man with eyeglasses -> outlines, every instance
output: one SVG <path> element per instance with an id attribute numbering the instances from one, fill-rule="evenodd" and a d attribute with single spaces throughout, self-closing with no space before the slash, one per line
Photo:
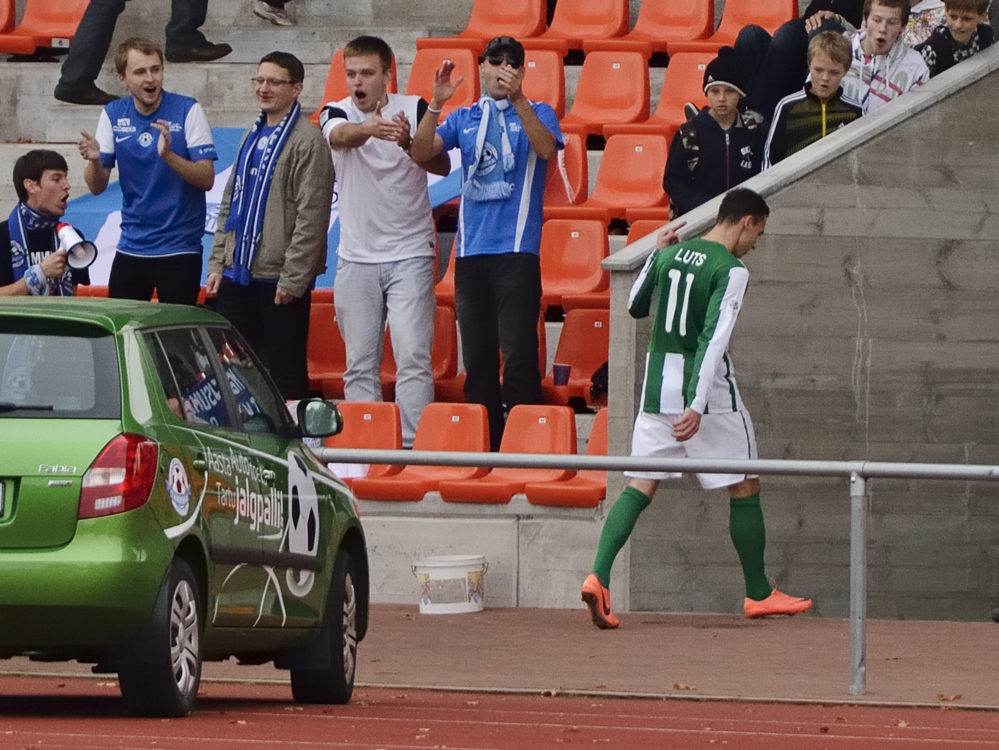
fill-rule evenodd
<path id="1" fill-rule="evenodd" d="M 428 104 L 422 97 L 387 93 L 392 74 L 392 49 L 380 38 L 361 35 L 344 47 L 345 78 L 351 96 L 323 107 L 319 124 L 331 147 L 338 184 L 340 232 L 334 293 L 337 321 L 346 347 L 345 396 L 348 401 L 382 401 L 380 374 L 386 319 L 390 330 L 393 355 L 397 367 L 396 400 L 401 412 L 403 447 L 411 447 L 423 408 L 435 399 L 431 353 L 436 303 L 434 292 L 436 252 L 433 221 L 427 186 L 427 170 L 443 176 L 450 172 L 449 156 L 440 153 L 430 164 L 419 164 L 410 157 L 409 149 L 416 126 L 426 115 Z"/>
<path id="2" fill-rule="evenodd" d="M 461 150 L 463 184 L 456 241 L 455 298 L 466 376 L 464 393 L 468 402 L 485 404 L 489 415 L 491 448 L 498 450 L 505 422 L 504 411 L 517 405 L 543 402 L 538 357 L 538 326 L 541 298 L 541 281 L 539 255 L 542 219 L 542 204 L 548 160 L 564 147 L 557 117 L 549 104 L 529 101 L 522 91 L 525 55 L 523 45 L 509 36 L 490 40 L 480 61 L 479 70 L 484 96 L 474 105 L 456 110 L 438 127 L 438 116 L 464 79 L 450 80 L 455 64 L 446 60 L 435 73 L 433 99 L 418 127 L 410 152 L 414 160 L 421 163 L 455 147 Z M 500 385 L 500 350 L 503 358 L 503 379 Z"/>
<path id="3" fill-rule="evenodd" d="M 286 401 L 309 396 L 306 355 L 312 286 L 316 277 L 325 270 L 328 226 L 333 189 L 333 169 L 328 147 L 318 129 L 302 113 L 298 99 L 303 87 L 304 66 L 293 54 L 274 51 L 262 58 L 252 82 L 261 113 L 243 138 L 220 207 L 218 225 L 208 263 L 207 293 L 218 295 L 217 312 L 227 317 L 257 351 Z"/>
<path id="4" fill-rule="evenodd" d="M 122 196 L 121 235 L 111 268 L 108 285 L 110 297 L 150 301 L 155 291 L 160 302 L 195 305 L 200 291 L 207 192 L 214 186 L 216 152 L 206 115 L 197 100 L 163 90 L 164 66 L 162 49 L 154 42 L 140 38 L 130 38 L 117 47 L 114 60 L 119 79 L 130 96 L 108 103 L 101 113 L 95 137 L 83 132 L 77 144 L 81 155 L 88 163 L 83 177 L 91 193 L 97 196 L 105 191 L 116 163 Z"/>

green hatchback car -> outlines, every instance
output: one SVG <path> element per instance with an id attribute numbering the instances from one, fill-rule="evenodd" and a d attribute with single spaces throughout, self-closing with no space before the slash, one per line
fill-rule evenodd
<path id="1" fill-rule="evenodd" d="M 196 698 L 203 661 L 236 657 L 243 663 L 266 663 L 290 670 L 294 699 L 310 703 L 347 703 L 353 691 L 357 643 L 364 638 L 368 620 L 369 580 L 365 541 L 354 498 L 301 441 L 337 433 L 341 426 L 337 407 L 318 398 L 298 402 L 295 419 L 255 355 L 227 321 L 210 311 L 191 307 L 114 300 L 17 298 L 0 301 L 0 659 L 23 655 L 40 660 L 76 660 L 93 664 L 94 673 L 117 673 L 122 696 L 133 714 L 174 717 L 190 712 Z"/>

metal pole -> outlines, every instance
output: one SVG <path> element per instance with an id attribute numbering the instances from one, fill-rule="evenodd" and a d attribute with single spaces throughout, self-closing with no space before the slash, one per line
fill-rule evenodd
<path id="1" fill-rule="evenodd" d="M 866 693 L 866 613 L 867 591 L 867 535 L 868 479 L 853 471 L 850 478 L 851 512 L 850 612 L 851 674 L 850 695 L 862 695 Z"/>

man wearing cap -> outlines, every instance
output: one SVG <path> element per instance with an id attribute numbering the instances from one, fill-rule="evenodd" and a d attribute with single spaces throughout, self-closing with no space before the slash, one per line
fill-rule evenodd
<path id="1" fill-rule="evenodd" d="M 35 149 L 18 157 L 13 169 L 13 182 L 19 201 L 5 222 L 0 223 L 0 296 L 72 296 L 76 284 L 90 285 L 89 273 L 86 269 L 76 270 L 67 267 L 67 252 L 59 247 L 57 227 L 66 209 L 70 188 L 67 176 L 68 167 L 64 157 L 56 151 Z"/>
<path id="2" fill-rule="evenodd" d="M 703 89 L 709 103 L 696 116 L 682 125 L 674 136 L 671 144 L 662 186 L 671 200 L 671 213 L 675 216 L 682 215 L 759 173 L 766 130 L 762 127 L 763 118 L 751 109 L 740 113 L 739 102 L 747 94 L 743 71 L 732 47 L 721 47 L 717 56 L 705 69 Z"/>
<path id="3" fill-rule="evenodd" d="M 485 404 L 489 414 L 491 449 L 498 450 L 504 426 L 504 412 L 519 404 L 536 404 L 542 401 L 538 354 L 538 322 L 540 313 L 541 285 L 539 254 L 542 219 L 542 203 L 548 159 L 564 146 L 556 114 L 548 104 L 528 101 L 522 90 L 525 54 L 522 44 L 510 37 L 497 37 L 489 41 L 478 67 L 484 94 L 476 104 L 454 111 L 438 126 L 439 114 L 464 79 L 450 80 L 455 64 L 446 60 L 435 73 L 432 101 L 418 127 L 410 152 L 415 161 L 423 164 L 444 151 L 460 147 L 463 181 L 455 255 L 455 301 L 466 375 L 464 393 L 468 402 Z M 503 359 L 503 378 L 500 386 L 500 351 Z"/>

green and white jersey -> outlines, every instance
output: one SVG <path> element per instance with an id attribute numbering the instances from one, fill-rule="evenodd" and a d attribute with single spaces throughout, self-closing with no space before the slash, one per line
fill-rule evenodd
<path id="1" fill-rule="evenodd" d="M 750 277 L 744 264 L 721 244 L 701 239 L 692 239 L 663 249 L 650 256 L 629 294 L 629 313 L 638 319 L 649 314 L 653 297 L 658 289 L 653 331 L 647 355 L 642 398 L 642 411 L 654 413 L 682 413 L 687 406 L 702 414 L 738 411 L 743 408 L 727 349 Z"/>

